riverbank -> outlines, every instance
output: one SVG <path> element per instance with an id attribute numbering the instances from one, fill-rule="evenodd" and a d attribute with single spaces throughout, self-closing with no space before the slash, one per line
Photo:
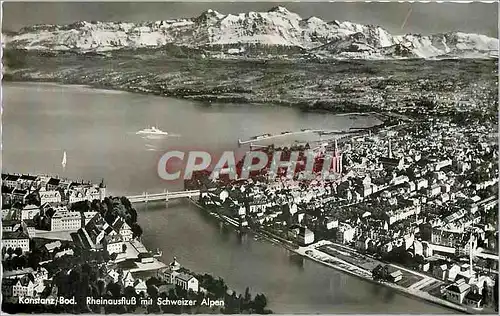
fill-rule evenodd
<path id="1" fill-rule="evenodd" d="M 271 243 L 284 248 L 310 260 L 314 261 L 328 267 L 356 277 L 368 282 L 390 288 L 408 297 L 434 304 L 456 311 L 469 314 L 488 314 L 484 311 L 464 306 L 458 305 L 440 298 L 433 296 L 426 292 L 410 287 L 405 287 L 395 284 L 387 282 L 380 282 L 373 279 L 371 271 L 363 269 L 355 265 L 316 249 L 322 246 L 328 245 L 334 243 L 327 241 L 319 241 L 311 245 L 304 247 L 296 247 L 293 243 L 278 236 L 274 236 L 269 232 L 262 230 L 248 230 L 257 236 Z M 206 212 L 215 218 L 222 221 L 240 231 L 240 227 L 235 220 L 229 221 L 227 217 L 216 213 L 208 211 L 193 199 L 187 199 L 199 209 Z M 411 273 L 416 273 L 407 269 Z"/>

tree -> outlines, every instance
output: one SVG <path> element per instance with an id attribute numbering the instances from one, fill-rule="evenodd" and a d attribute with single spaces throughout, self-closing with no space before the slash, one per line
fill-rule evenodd
<path id="1" fill-rule="evenodd" d="M 122 252 L 126 252 L 127 248 L 126 244 L 123 244 L 122 247 Z"/>
<path id="2" fill-rule="evenodd" d="M 135 297 L 137 298 L 137 295 L 133 286 L 127 286 L 124 290 L 124 296 L 128 299 Z M 134 312 L 137 307 L 139 303 L 139 302 L 138 298 L 135 305 L 127 305 L 127 310 L 130 312 Z"/>
<path id="3" fill-rule="evenodd" d="M 488 300 L 489 296 L 488 288 L 487 283 L 485 280 L 483 284 L 482 295 L 482 301 L 483 305 L 487 306 L 489 302 Z"/>
<path id="4" fill-rule="evenodd" d="M 132 237 L 135 238 L 140 238 L 142 236 L 143 232 L 142 228 L 136 223 L 133 223 L 131 226 L 131 228 L 133 235 Z"/>
<path id="5" fill-rule="evenodd" d="M 372 278 L 377 281 L 382 279 L 382 266 L 383 265 L 379 264 L 372 270 Z"/>
<path id="6" fill-rule="evenodd" d="M 267 299 L 265 295 L 263 294 L 257 294 L 255 297 L 253 304 L 253 308 L 257 314 L 263 314 L 264 312 L 264 310 L 267 305 Z"/>
<path id="7" fill-rule="evenodd" d="M 14 252 L 14 251 L 15 250 L 10 247 L 7 248 L 7 253 L 9 256 L 10 258 Z"/>
<path id="8" fill-rule="evenodd" d="M 499 276 L 500 275 L 496 274 L 495 279 L 494 286 L 494 290 L 493 294 L 494 294 L 495 307 L 495 311 L 499 312 L 498 311 L 498 308 L 499 304 L 498 300 L 499 296 L 499 286 L 498 282 Z"/>
<path id="9" fill-rule="evenodd" d="M 21 256 L 23 252 L 22 248 L 18 247 L 17 247 L 14 252 L 17 256 Z"/>

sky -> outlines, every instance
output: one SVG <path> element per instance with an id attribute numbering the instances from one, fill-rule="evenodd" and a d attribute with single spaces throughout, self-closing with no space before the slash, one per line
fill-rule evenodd
<path id="1" fill-rule="evenodd" d="M 64 24 L 82 20 L 115 21 L 129 21 L 133 22 L 171 19 L 197 16 L 202 12 L 210 8 L 225 14 L 253 11 L 265 11 L 277 5 L 281 5 L 305 18 L 315 16 L 327 21 L 336 20 L 383 26 L 392 34 L 413 33 L 431 34 L 452 31 L 459 31 L 484 34 L 493 37 L 498 37 L 498 3 L 427 3 L 337 2 L 313 2 L 309 1 L 295 2 L 211 2 L 207 1 L 197 2 L 138 2 L 3 2 L 3 30 L 16 31 L 24 26 L 36 24 Z M 401 28 L 407 15 L 405 26 Z"/>

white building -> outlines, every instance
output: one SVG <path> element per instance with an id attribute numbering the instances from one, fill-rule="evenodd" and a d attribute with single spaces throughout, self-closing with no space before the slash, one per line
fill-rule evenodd
<path id="1" fill-rule="evenodd" d="M 175 284 L 178 285 L 187 291 L 191 290 L 195 292 L 199 292 L 199 283 L 197 279 L 193 276 L 189 274 L 181 273 L 180 273 L 176 276 L 175 280 Z"/>
<path id="2" fill-rule="evenodd" d="M 115 220 L 112 225 L 111 225 L 116 232 L 122 236 L 124 241 L 128 241 L 132 239 L 133 233 L 130 226 L 120 217 L 118 216 Z"/>
<path id="3" fill-rule="evenodd" d="M 415 215 L 420 214 L 421 206 L 419 205 L 415 205 L 417 206 L 413 206 L 402 209 L 387 211 L 385 215 L 387 221 L 388 221 L 389 225 L 391 225 L 399 221 L 404 220 L 413 215 Z"/>
<path id="4" fill-rule="evenodd" d="M 337 241 L 338 241 L 345 244 L 351 243 L 354 238 L 355 233 L 355 229 L 348 224 L 344 223 L 339 223 L 339 225 L 337 233 Z"/>
<path id="5" fill-rule="evenodd" d="M 301 227 L 299 231 L 298 238 L 298 242 L 303 245 L 308 245 L 314 242 L 314 234 L 311 230 L 307 229 L 309 228 Z"/>
<path id="6" fill-rule="evenodd" d="M 88 198 L 83 190 L 77 189 L 79 190 L 72 190 L 69 194 L 69 202 L 70 204 L 79 202 L 87 200 Z"/>
<path id="7" fill-rule="evenodd" d="M 30 220 L 34 218 L 34 216 L 35 216 L 40 213 L 40 209 L 38 206 L 34 205 L 26 205 L 21 211 L 21 220 L 25 220 L 29 219 Z"/>
<path id="8" fill-rule="evenodd" d="M 51 218 L 50 222 L 51 224 L 51 231 L 76 231 L 82 227 L 82 216 L 79 212 L 73 211 L 68 211 L 66 207 L 61 207 L 56 209 L 56 211 Z"/>
<path id="9" fill-rule="evenodd" d="M 22 252 L 27 252 L 30 250 L 29 247 L 29 236 L 25 233 L 21 231 L 17 231 L 13 232 L 3 232 L 2 237 L 2 247 L 15 249 L 20 248 L 24 251 Z"/>
<path id="10" fill-rule="evenodd" d="M 180 265 L 174 256 L 174 259 L 167 268 L 161 271 L 158 271 L 158 276 L 162 279 L 166 281 L 167 283 L 179 285 L 181 287 L 185 290 L 191 290 L 195 292 L 199 292 L 199 281 L 193 276 L 189 274 L 180 272 L 179 273 Z"/>
<path id="11" fill-rule="evenodd" d="M 111 234 L 104 237 L 103 244 L 106 248 L 109 254 L 115 253 L 119 253 L 123 252 L 123 239 L 121 235 L 115 234 L 111 235 Z"/>
<path id="12" fill-rule="evenodd" d="M 61 195 L 59 191 L 52 190 L 50 191 L 39 191 L 38 195 L 39 193 L 40 202 L 42 205 L 46 203 L 60 203 L 61 201 Z"/>
<path id="13" fill-rule="evenodd" d="M 32 274 L 28 274 L 21 278 L 11 279 L 4 279 L 2 282 L 2 294 L 6 297 L 34 297 L 34 291 L 35 285 Z"/>

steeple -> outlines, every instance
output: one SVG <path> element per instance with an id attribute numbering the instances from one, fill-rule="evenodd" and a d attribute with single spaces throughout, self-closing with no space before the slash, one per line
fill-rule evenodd
<path id="1" fill-rule="evenodd" d="M 102 179 L 100 184 L 99 185 L 99 197 L 102 202 L 106 196 L 106 185 L 104 183 L 104 179 Z"/>
<path id="2" fill-rule="evenodd" d="M 473 252 L 475 247 L 474 246 L 475 239 L 473 234 L 471 234 L 471 237 L 469 245 L 469 265 L 470 273 L 471 277 L 473 273 Z"/>
<path id="3" fill-rule="evenodd" d="M 388 156 L 389 158 L 393 158 L 392 150 L 392 146 L 391 139 L 389 139 L 388 146 Z"/>

